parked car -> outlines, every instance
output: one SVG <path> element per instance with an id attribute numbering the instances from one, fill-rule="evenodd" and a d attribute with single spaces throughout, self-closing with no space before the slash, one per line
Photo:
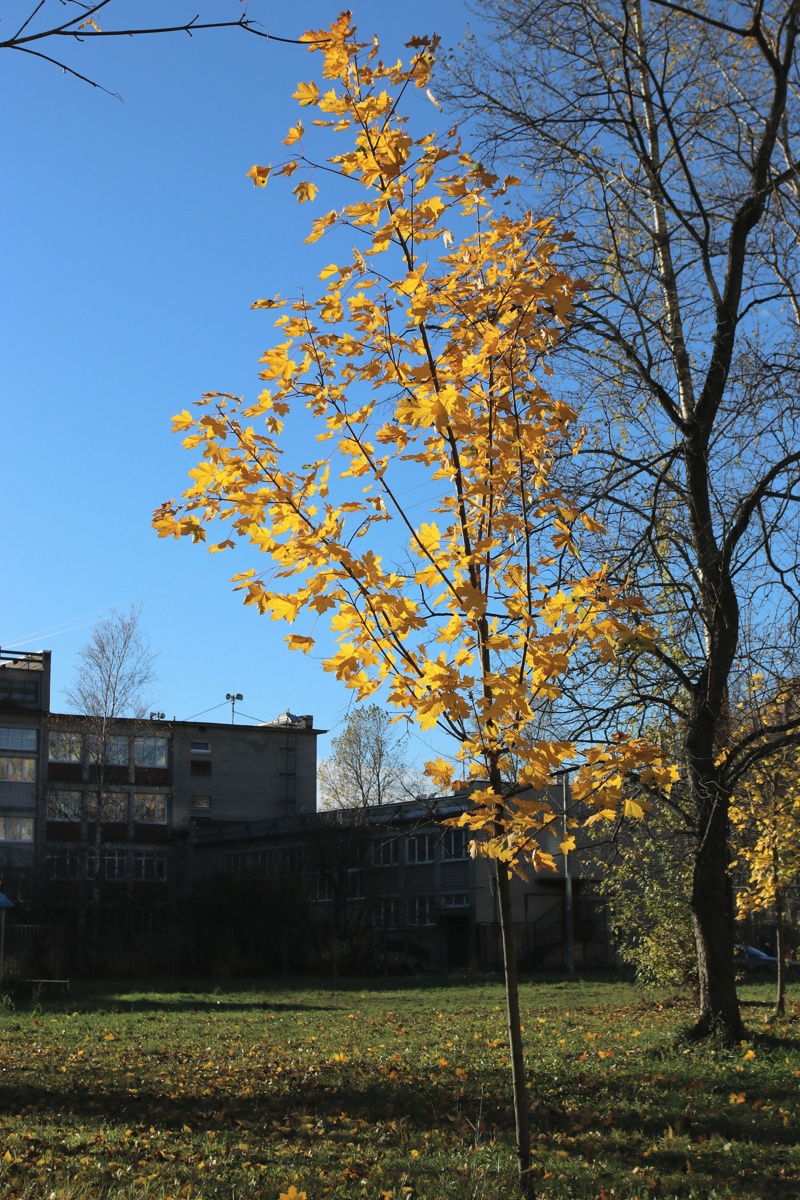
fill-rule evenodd
<path id="1" fill-rule="evenodd" d="M 778 964 L 778 958 L 751 946 L 735 945 L 735 962 L 737 966 L 748 972 L 777 974 Z M 800 964 L 791 961 L 786 963 L 787 974 L 794 975 L 800 970 Z"/>
<path id="2" fill-rule="evenodd" d="M 772 972 L 777 973 L 778 961 L 776 957 L 765 953 L 752 946 L 735 945 L 735 964 L 747 971 L 758 972 Z"/>

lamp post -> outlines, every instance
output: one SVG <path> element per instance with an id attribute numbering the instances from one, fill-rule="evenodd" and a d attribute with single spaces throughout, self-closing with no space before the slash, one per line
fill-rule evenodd
<path id="1" fill-rule="evenodd" d="M 244 696 L 240 693 L 233 694 L 228 692 L 225 699 L 231 701 L 231 709 L 232 713 L 231 720 L 232 725 L 234 724 L 235 712 L 235 705 L 236 701 L 241 701 Z"/>

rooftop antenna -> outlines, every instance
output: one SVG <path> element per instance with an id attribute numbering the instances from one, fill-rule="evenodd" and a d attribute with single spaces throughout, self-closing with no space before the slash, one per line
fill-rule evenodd
<path id="1" fill-rule="evenodd" d="M 236 701 L 241 701 L 244 696 L 240 693 L 233 694 L 228 692 L 225 699 L 231 701 L 231 724 L 234 725 L 235 715 L 235 705 Z"/>

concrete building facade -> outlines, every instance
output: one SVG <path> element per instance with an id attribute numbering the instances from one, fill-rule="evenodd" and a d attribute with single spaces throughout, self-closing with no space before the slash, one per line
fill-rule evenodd
<path id="1" fill-rule="evenodd" d="M 270 724 L 242 725 L 152 718 L 108 720 L 50 711 L 50 654 L 0 651 L 0 889 L 16 906 L 9 928 L 9 951 L 46 974 L 179 972 L 209 974 L 498 969 L 502 958 L 492 864 L 471 854 L 465 830 L 441 824 L 469 805 L 469 791 L 335 815 L 316 812 L 317 735 L 312 716 L 284 713 Z M 603 907 L 584 869 L 567 881 L 563 856 L 556 856 L 558 872 L 530 870 L 512 885 L 520 964 L 529 968 L 606 965 L 613 961 Z M 566 779 L 552 787 L 551 806 L 557 814 L 567 795 Z M 560 837 L 544 836 L 543 849 L 553 852 Z"/>

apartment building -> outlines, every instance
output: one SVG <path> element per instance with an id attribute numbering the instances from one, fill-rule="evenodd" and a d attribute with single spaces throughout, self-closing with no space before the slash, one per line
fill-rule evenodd
<path id="1" fill-rule="evenodd" d="M 254 725 L 169 721 L 156 712 L 147 719 L 103 719 L 50 711 L 50 654 L 0 651 L 0 890 L 16 905 L 9 927 L 9 954 L 22 953 L 25 929 L 38 948 L 57 948 L 55 974 L 175 972 L 212 974 L 497 969 L 503 957 L 491 862 L 471 855 L 465 830 L 441 824 L 469 805 L 469 790 L 349 813 L 316 813 L 316 736 L 312 717 L 283 713 L 272 723 Z M 606 965 L 613 960 L 603 906 L 592 885 L 591 870 L 557 856 L 558 872 L 529 870 L 513 883 L 514 918 L 522 967 Z M 550 804 L 557 814 L 569 798 L 566 779 L 551 788 Z M 542 835 L 544 850 L 555 851 L 562 826 L 556 821 L 555 834 Z"/>
<path id="2" fill-rule="evenodd" d="M 284 713 L 272 723 L 253 725 L 168 721 L 155 712 L 147 719 L 105 719 L 50 711 L 50 652 L 26 653 L 0 650 L 0 887 L 30 924 L 57 921 L 69 933 L 71 960 L 84 958 L 88 968 L 119 960 L 121 948 L 159 941 L 163 962 L 172 961 L 172 920 L 188 893 L 191 880 L 190 829 L 217 816 L 240 821 L 286 818 L 314 812 L 316 793 L 316 737 L 312 717 Z"/>

